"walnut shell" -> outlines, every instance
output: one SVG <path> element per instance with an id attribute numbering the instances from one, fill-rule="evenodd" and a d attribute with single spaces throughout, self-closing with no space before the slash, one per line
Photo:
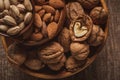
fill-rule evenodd
<path id="1" fill-rule="evenodd" d="M 78 2 L 80 2 L 83 7 L 87 9 L 91 9 L 98 5 L 100 1 L 101 0 L 78 0 Z"/>
<path id="2" fill-rule="evenodd" d="M 70 31 L 65 27 L 61 32 L 59 36 L 58 37 L 58 41 L 63 47 L 65 52 L 68 52 L 70 49 L 70 41 L 71 43 L 70 35 Z"/>
<path id="3" fill-rule="evenodd" d="M 38 51 L 39 60 L 40 58 L 43 62 L 48 64 L 55 63 L 59 62 L 62 56 L 64 56 L 64 49 L 63 48 L 59 43 L 55 42 L 52 42 L 46 45 L 41 49 Z"/>
<path id="4" fill-rule="evenodd" d="M 70 20 L 76 20 L 84 14 L 84 11 L 81 5 L 79 4 L 81 3 L 76 2 L 73 2 L 69 3 L 66 5 L 67 15 Z"/>
<path id="5" fill-rule="evenodd" d="M 26 55 L 24 50 L 19 47 L 17 43 L 14 43 L 10 45 L 7 52 L 8 52 L 8 56 L 16 63 L 14 64 L 21 65 L 25 62 L 26 58 Z"/>
<path id="6" fill-rule="evenodd" d="M 92 19 L 88 15 L 83 15 L 83 17 L 79 18 L 79 20 L 74 20 L 71 23 L 69 27 L 70 30 L 70 36 L 71 36 L 72 41 L 77 41 L 77 42 L 85 41 L 89 37 L 92 30 L 92 27 L 93 27 Z M 85 27 L 83 28 L 83 27 Z M 84 29 L 84 28 L 86 28 Z M 81 31 L 83 31 L 81 32 Z M 79 24 L 78 23 L 79 23 Z"/>
<path id="7" fill-rule="evenodd" d="M 80 60 L 85 60 L 88 56 L 90 52 L 89 47 L 89 45 L 85 43 L 84 44 L 82 43 L 83 44 L 79 43 L 71 43 L 70 48 L 72 55 L 75 59 Z"/>
<path id="8" fill-rule="evenodd" d="M 92 19 L 94 24 L 105 24 L 107 20 L 108 16 L 108 14 L 104 9 L 103 7 L 96 7 L 90 12 L 90 16 Z"/>
<path id="9" fill-rule="evenodd" d="M 70 56 L 67 60 L 65 66 L 67 70 L 67 71 L 74 72 L 78 70 L 80 69 L 78 68 L 81 68 L 86 62 L 86 60 L 79 60 L 79 61 L 74 58 L 75 57 Z"/>
<path id="10" fill-rule="evenodd" d="M 97 46 L 103 43 L 104 41 L 105 34 L 103 30 L 101 30 L 103 29 L 99 27 L 101 26 L 95 25 L 94 24 L 92 32 L 88 40 L 88 43 L 92 46 Z"/>
<path id="11" fill-rule="evenodd" d="M 66 57 L 64 55 L 61 60 L 60 61 L 60 62 L 53 64 L 48 64 L 48 66 L 51 70 L 58 71 L 63 67 L 66 61 Z"/>

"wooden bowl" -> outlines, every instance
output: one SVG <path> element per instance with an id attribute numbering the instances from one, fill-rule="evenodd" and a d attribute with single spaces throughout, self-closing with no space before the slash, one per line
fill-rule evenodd
<path id="1" fill-rule="evenodd" d="M 54 35 L 57 36 L 59 32 L 60 32 L 63 27 L 64 21 L 65 21 L 66 13 L 65 7 L 62 11 L 61 9 L 61 13 L 58 23 L 58 29 L 56 34 Z M 23 42 L 24 45 L 29 46 L 39 46 L 53 39 L 45 38 L 39 41 L 35 41 L 31 42 L 29 41 Z M 53 36 L 53 38 L 54 38 L 54 37 Z"/>
<path id="2" fill-rule="evenodd" d="M 91 55 L 88 57 L 87 62 L 85 65 L 75 72 L 71 73 L 73 72 L 68 72 L 64 70 L 59 72 L 60 73 L 49 74 L 52 73 L 48 70 L 47 70 L 43 72 L 38 72 L 32 71 L 28 69 L 25 67 L 15 65 L 15 64 L 12 59 L 8 56 L 7 50 L 9 45 L 13 43 L 13 42 L 15 42 L 10 39 L 5 37 L 1 37 L 4 48 L 6 52 L 6 55 L 10 63 L 13 64 L 14 67 L 16 67 L 22 71 L 32 76 L 45 79 L 58 79 L 65 78 L 70 76 L 75 75 L 75 74 L 80 72 L 86 68 L 92 63 L 93 63 L 93 62 L 96 58 L 98 54 L 104 46 L 108 35 L 108 22 L 107 20 L 107 24 L 106 24 L 104 29 L 105 33 L 105 38 L 103 43 L 101 43 L 103 44 L 99 46 L 94 48 L 94 50 L 93 50 Z M 106 5 L 104 0 L 101 0 L 102 5 L 107 12 L 108 12 Z"/>
<path id="3" fill-rule="evenodd" d="M 34 20 L 34 19 L 33 17 L 32 19 L 28 25 L 17 35 L 12 36 L 7 34 L 8 33 L 4 33 L 0 32 L 0 35 L 10 38 L 12 38 L 20 42 L 22 42 L 22 39 L 24 39 L 20 37 L 26 33 L 31 30 L 32 24 Z M 33 12 L 33 16 L 34 18 L 34 1 L 32 0 L 31 1 L 33 7 L 33 11 L 32 14 Z M 29 34 L 30 35 L 33 33 Z"/>

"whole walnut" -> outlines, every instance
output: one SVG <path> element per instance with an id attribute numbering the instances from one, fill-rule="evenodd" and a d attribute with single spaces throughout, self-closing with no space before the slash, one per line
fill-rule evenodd
<path id="1" fill-rule="evenodd" d="M 78 70 L 80 69 L 78 68 L 81 68 L 86 62 L 86 60 L 77 60 L 72 56 L 70 56 L 67 60 L 65 66 L 67 70 L 67 71 L 74 72 Z"/>
<path id="2" fill-rule="evenodd" d="M 86 9 L 91 9 L 95 7 L 99 4 L 100 0 L 78 0 L 78 2 L 80 2 L 82 6 Z"/>
<path id="3" fill-rule="evenodd" d="M 64 29 L 63 29 L 58 37 L 58 41 L 63 47 L 65 52 L 68 52 L 70 49 L 70 41 L 71 43 L 70 33 L 69 28 L 68 30 L 65 26 Z"/>
<path id="4" fill-rule="evenodd" d="M 70 2 L 66 5 L 67 15 L 70 20 L 76 20 L 84 14 L 84 11 L 80 3 L 78 2 Z"/>
<path id="5" fill-rule="evenodd" d="M 72 55 L 75 59 L 80 60 L 85 60 L 88 56 L 90 52 L 89 47 L 89 45 L 85 43 L 84 44 L 82 43 L 73 42 L 75 43 L 71 43 L 70 48 Z"/>
<path id="6" fill-rule="evenodd" d="M 64 55 L 62 58 L 58 63 L 48 64 L 48 66 L 51 70 L 58 71 L 64 66 L 66 61 L 66 57 Z"/>
<path id="7" fill-rule="evenodd" d="M 94 24 L 92 32 L 88 40 L 88 43 L 92 46 L 97 46 L 103 43 L 104 42 L 105 34 L 103 30 L 101 30 L 103 29 L 99 27 L 101 26 L 95 25 Z"/>
<path id="8" fill-rule="evenodd" d="M 64 49 L 63 48 L 59 43 L 55 42 L 52 42 L 48 44 L 43 47 L 42 49 L 38 50 L 38 54 L 39 58 L 40 59 L 45 63 L 47 64 L 58 63 L 64 55 Z"/>
<path id="9" fill-rule="evenodd" d="M 70 30 L 70 36 L 73 42 L 74 41 L 81 42 L 86 40 L 89 36 L 92 30 L 93 24 L 92 19 L 87 15 L 85 15 L 83 16 L 77 20 L 75 20 L 71 21 L 69 28 Z"/>
<path id="10" fill-rule="evenodd" d="M 8 57 L 11 58 L 13 63 L 17 65 L 21 65 L 25 62 L 26 58 L 26 55 L 24 49 L 19 47 L 17 43 L 15 43 L 11 44 L 8 48 L 8 52 L 7 50 L 8 54 Z"/>
<path id="11" fill-rule="evenodd" d="M 108 14 L 103 7 L 96 7 L 90 12 L 90 16 L 92 19 L 94 24 L 105 24 L 108 18 Z"/>

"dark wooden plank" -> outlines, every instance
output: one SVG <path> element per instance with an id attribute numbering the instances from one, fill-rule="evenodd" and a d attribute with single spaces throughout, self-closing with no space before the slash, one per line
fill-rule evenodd
<path id="1" fill-rule="evenodd" d="M 106 44 L 104 48 L 99 55 L 92 65 L 90 66 L 86 69 L 80 73 L 75 75 L 76 76 L 69 77 L 71 78 L 61 79 L 64 80 L 120 80 L 120 33 L 119 35 L 120 31 L 120 4 L 119 6 L 120 0 L 107 0 L 108 7 L 109 7 L 110 14 L 111 18 L 110 16 L 109 31 L 109 36 Z M 0 43 L 0 80 L 44 80 L 42 79 L 35 78 L 25 74 L 26 73 L 21 72 L 18 70 L 12 67 L 8 62 L 5 56 L 5 53 L 1 43 L 1 40 Z"/>

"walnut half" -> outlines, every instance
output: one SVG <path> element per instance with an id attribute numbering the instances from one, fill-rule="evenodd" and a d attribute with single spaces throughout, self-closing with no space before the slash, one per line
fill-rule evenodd
<path id="1" fill-rule="evenodd" d="M 93 25 L 92 21 L 90 17 L 86 15 L 85 15 L 78 20 L 73 20 L 71 23 L 69 29 L 70 27 L 70 34 L 72 41 L 85 41 L 89 36 L 92 30 Z"/>

